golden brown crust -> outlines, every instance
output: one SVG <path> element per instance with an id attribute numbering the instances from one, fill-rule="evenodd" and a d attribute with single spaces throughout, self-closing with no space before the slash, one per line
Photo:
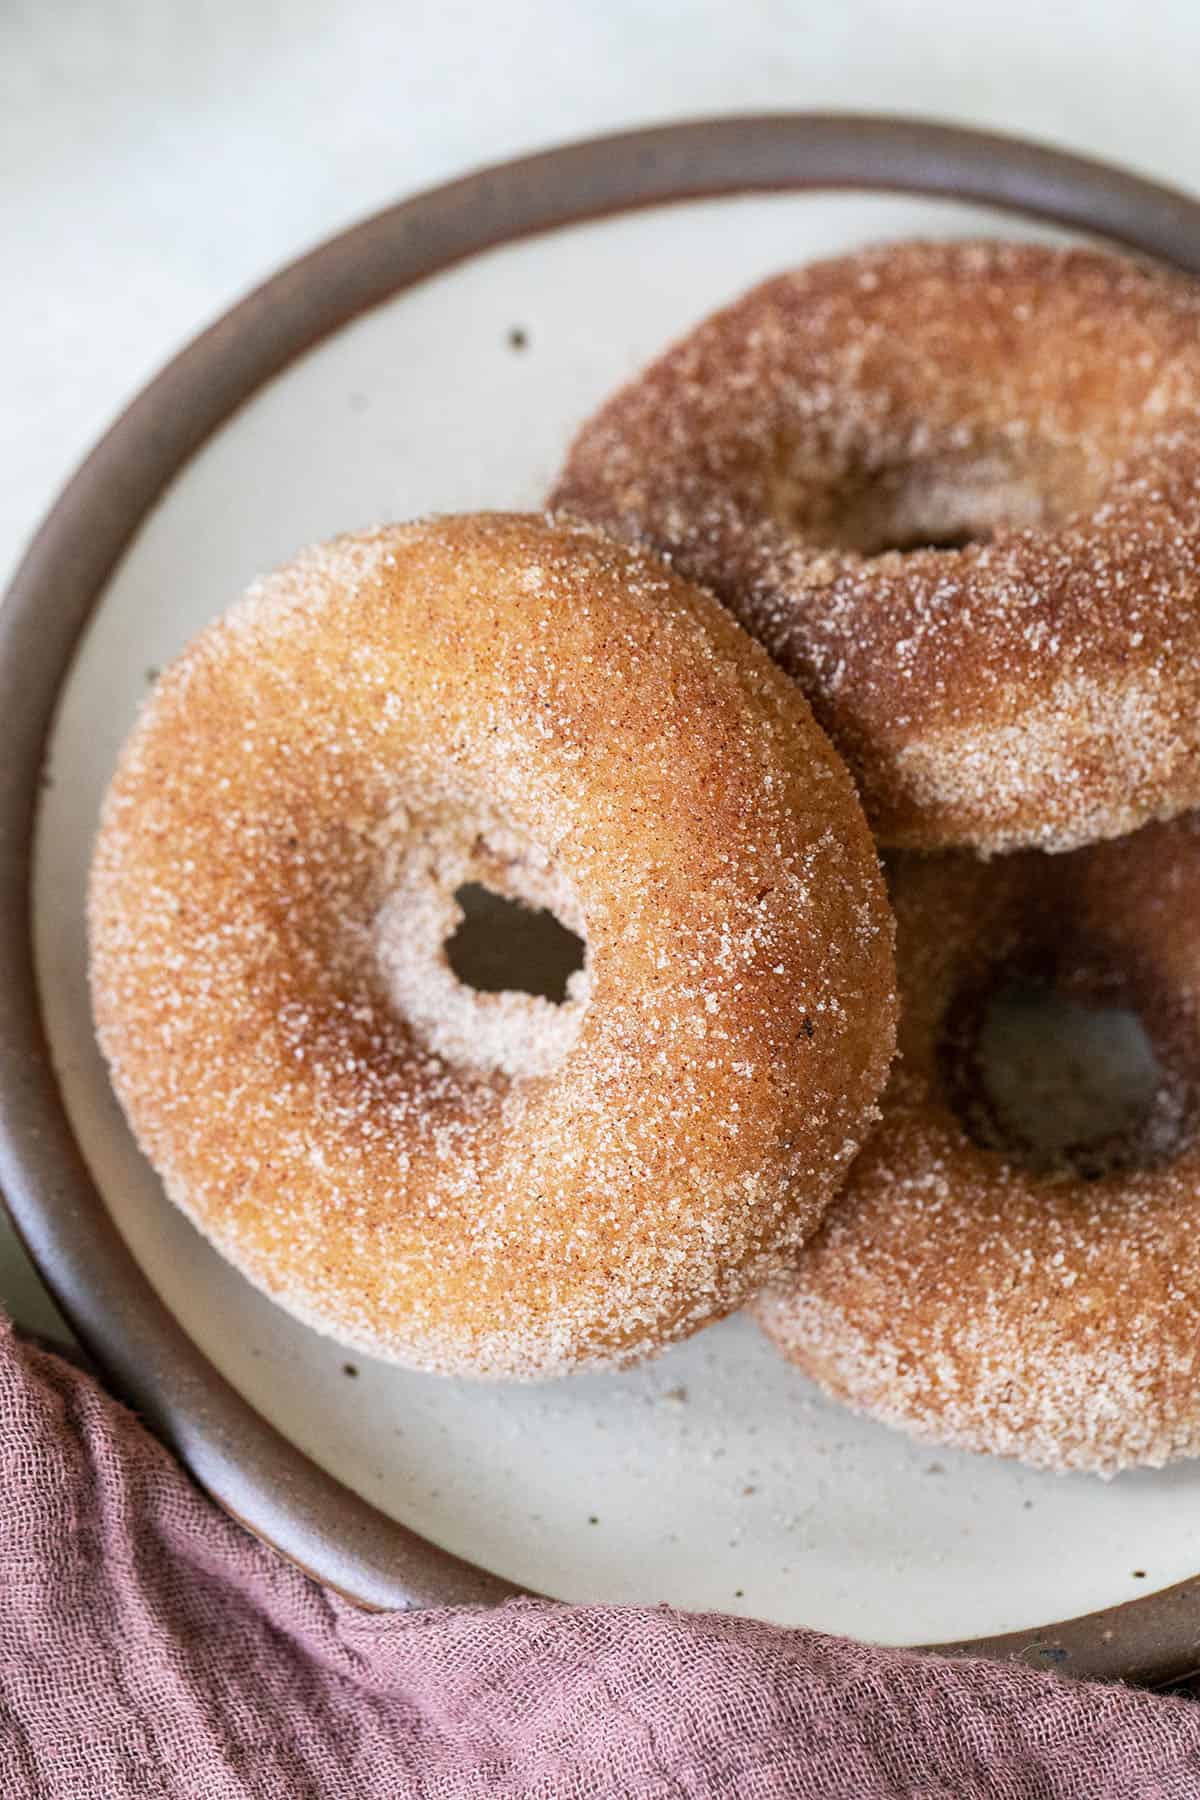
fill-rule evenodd
<path id="1" fill-rule="evenodd" d="M 383 529 L 316 548 L 261 583 L 166 672 L 125 750 L 105 807 L 90 891 L 93 993 L 100 1034 L 124 1108 L 173 1197 L 224 1252 L 280 1303 L 348 1342 L 421 1368 L 528 1377 L 643 1354 L 737 1304 L 815 1225 L 871 1118 L 894 1044 L 891 924 L 873 847 L 847 774 L 796 690 L 717 605 L 645 554 L 533 517 L 489 515 Z M 589 958 L 567 1037 L 543 1042 L 551 1002 L 477 995 L 478 1012 L 448 1022 L 424 1002 L 449 990 L 441 939 L 448 889 L 472 868 L 576 912 Z M 431 931 L 426 985 L 414 965 L 413 939 Z M 542 1063 L 521 1063 L 536 1038 Z"/>
<path id="2" fill-rule="evenodd" d="M 893 244 L 779 276 L 712 317 L 605 405 L 577 437 L 551 504 L 666 551 L 681 572 L 709 586 L 800 683 L 855 772 L 879 841 L 895 846 L 1067 849 L 1200 804 L 1200 287 L 1192 280 L 1095 251 L 982 242 Z M 877 552 L 883 545 L 956 539 L 985 537 L 962 548 Z"/>
<path id="3" fill-rule="evenodd" d="M 856 1162 L 844 1194 L 800 1258 L 792 1282 L 758 1303 L 758 1319 L 781 1350 L 837 1396 L 875 1417 L 933 1440 L 1015 1456 L 1044 1467 L 1102 1471 L 1200 1454 L 1200 1144 L 1196 1133 L 1200 1051 L 1200 820 L 1194 815 L 1057 859 L 1030 852 L 983 864 L 968 855 L 898 856 L 891 871 L 901 985 L 900 1054 L 883 1103 L 883 1121 Z M 1048 1171 L 1040 1175 L 972 1142 L 955 1109 L 941 1048 L 956 1002 L 999 968 L 1028 966 L 1028 957 L 1052 957 L 1058 985 L 1085 990 L 1113 980 L 1141 1017 L 1167 1076 L 1143 1143 L 1148 1163 L 1087 1181 Z"/>

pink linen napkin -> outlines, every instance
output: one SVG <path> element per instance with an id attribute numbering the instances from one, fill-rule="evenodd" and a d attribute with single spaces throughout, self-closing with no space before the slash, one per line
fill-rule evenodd
<path id="1" fill-rule="evenodd" d="M 359 1800 L 522 1795 L 523 1800 L 689 1800 L 844 1799 L 1049 1800 L 1200 1797 L 1200 1708 L 1191 1702 L 977 1661 L 927 1658 L 732 1618 L 655 1608 L 577 1607 L 522 1600 L 502 1607 L 374 1616 L 338 1599 L 264 1547 L 207 1501 L 138 1421 L 72 1365 L 22 1340 L 0 1320 L 0 1798 L 50 1800 Z"/>

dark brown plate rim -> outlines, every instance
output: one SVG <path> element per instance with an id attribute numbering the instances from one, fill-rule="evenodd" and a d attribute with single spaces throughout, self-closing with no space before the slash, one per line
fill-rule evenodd
<path id="1" fill-rule="evenodd" d="M 601 216 L 697 198 L 806 189 L 883 190 L 977 202 L 1099 235 L 1193 271 L 1200 271 L 1200 202 L 1116 168 L 1017 139 L 900 118 L 799 114 L 692 121 L 576 143 L 479 171 L 387 209 L 301 257 L 233 307 L 152 380 L 87 458 L 38 530 L 0 608 L 0 714 L 6 730 L 0 796 L 0 1183 L 18 1231 L 63 1312 L 116 1391 L 132 1404 L 215 1498 L 281 1552 L 363 1605 L 388 1608 L 495 1602 L 517 1591 L 509 1583 L 437 1549 L 342 1486 L 265 1421 L 219 1374 L 162 1304 L 117 1231 L 76 1145 L 61 1098 L 42 1021 L 32 953 L 30 881 L 36 807 L 48 736 L 60 690 L 85 626 L 120 559 L 161 494 L 205 439 L 271 376 L 361 312 L 481 251 Z M 1084 1676 L 1166 1683 L 1200 1666 L 1200 1577 L 1076 1620 L 939 1648 L 1009 1658 Z"/>

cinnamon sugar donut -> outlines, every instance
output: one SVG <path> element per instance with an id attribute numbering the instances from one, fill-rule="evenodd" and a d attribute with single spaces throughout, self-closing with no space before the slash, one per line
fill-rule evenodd
<path id="1" fill-rule="evenodd" d="M 100 1036 L 123 1108 L 173 1200 L 250 1279 L 299 1317 L 361 1349 L 426 1370 L 526 1378 L 639 1357 L 741 1302 L 814 1227 L 871 1120 L 894 1043 L 891 923 L 876 857 L 848 775 L 796 690 L 714 602 L 644 554 L 535 517 L 492 515 L 377 530 L 314 549 L 263 582 L 198 638 L 162 679 L 123 754 L 104 810 L 90 892 L 93 995 Z M 471 882 L 554 914 L 587 943 L 562 1003 L 516 990 L 481 992 L 457 980 L 446 950 Z"/>
<path id="2" fill-rule="evenodd" d="M 856 774 L 877 837 L 888 846 L 1069 849 L 1200 804 L 1200 286 L 1193 280 L 1092 250 L 987 242 L 891 244 L 773 278 L 703 324 L 605 405 L 577 437 L 551 503 L 667 552 L 680 572 L 711 587 L 802 687 Z"/>
<path id="3" fill-rule="evenodd" d="M 883 1103 L 884 1120 L 855 1164 L 847 1187 L 785 1287 L 761 1300 L 756 1315 L 778 1347 L 834 1395 L 887 1423 L 936 1441 L 1013 1456 L 1043 1467 L 1102 1472 L 1200 1453 L 1200 820 L 1195 814 L 1058 859 L 1027 852 L 986 864 L 966 855 L 898 858 L 891 872 L 901 986 L 900 1055 Z M 980 1080 L 977 1047 L 989 995 L 1014 975 L 1096 1006 L 1128 1008 L 1139 1017 L 1157 1062 L 1141 1114 L 1102 1142 L 1017 1155 L 998 1146 L 1012 1134 Z M 1120 1015 L 1106 1014 L 1106 1039 Z"/>

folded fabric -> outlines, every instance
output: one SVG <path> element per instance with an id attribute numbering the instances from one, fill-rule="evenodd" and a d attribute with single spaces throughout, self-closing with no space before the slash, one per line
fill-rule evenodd
<path id="1" fill-rule="evenodd" d="M 657 1608 L 571 1607 L 523 1600 L 498 1608 L 381 1615 L 356 1610 L 265 1548 L 203 1497 L 158 1443 L 87 1375 L 0 1325 L 0 1793 L 4 1800 L 259 1800 L 405 1800 L 409 1797 L 522 1796 L 525 1800 L 816 1797 L 912 1796 L 999 1800 L 1200 1796 L 1200 1709 L 1192 1702 L 983 1662 L 917 1656 L 743 1620 Z"/>

